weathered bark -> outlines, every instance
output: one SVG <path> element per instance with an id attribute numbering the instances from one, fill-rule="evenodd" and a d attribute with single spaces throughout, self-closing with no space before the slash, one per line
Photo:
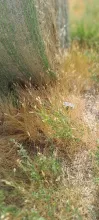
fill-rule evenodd
<path id="1" fill-rule="evenodd" d="M 54 76 L 55 68 L 56 55 L 58 52 L 59 44 L 63 48 L 68 46 L 68 14 L 67 1 L 65 0 L 21 0 L 1 0 L 0 3 L 0 89 L 6 90 L 8 82 L 15 81 L 20 78 L 24 79 L 32 78 L 34 82 L 39 83 L 43 81 L 46 81 L 46 77 L 51 79 L 52 73 Z"/>
<path id="2" fill-rule="evenodd" d="M 69 41 L 70 43 L 69 34 L 69 13 L 68 4 L 68 0 L 55 0 L 56 6 L 57 23 L 58 33 L 59 37 L 60 47 L 64 48 L 62 49 L 69 47 Z"/>

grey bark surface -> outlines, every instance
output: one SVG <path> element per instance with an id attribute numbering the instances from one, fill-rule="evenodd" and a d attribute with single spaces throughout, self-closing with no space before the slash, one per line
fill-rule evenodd
<path id="1" fill-rule="evenodd" d="M 22 0 L 21 1 L 17 0 L 4 0 L 6 1 L 1 0 L 0 3 L 0 90 L 6 91 L 8 82 L 12 82 L 21 79 L 19 78 L 28 80 L 31 76 L 35 84 L 44 81 L 46 82 L 46 78 L 50 78 L 52 80 L 51 76 L 55 73 L 56 63 L 56 55 L 58 52 L 59 47 L 64 48 L 68 46 L 69 37 L 68 36 L 68 4 L 67 0 Z"/>
<path id="2" fill-rule="evenodd" d="M 69 7 L 68 0 L 56 0 L 56 6 L 57 22 L 58 33 L 59 37 L 60 47 L 64 48 L 62 49 L 69 47 L 70 38 L 69 37 Z"/>

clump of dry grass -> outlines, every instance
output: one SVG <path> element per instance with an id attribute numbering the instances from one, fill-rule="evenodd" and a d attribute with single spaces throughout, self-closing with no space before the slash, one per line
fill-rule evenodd
<path id="1" fill-rule="evenodd" d="M 90 64 L 92 65 L 89 58 L 85 55 L 85 51 L 81 50 L 78 45 L 74 45 L 73 47 L 67 55 L 66 54 L 61 65 L 62 73 L 63 74 L 60 74 L 61 85 L 63 85 L 64 89 L 68 91 L 70 94 L 70 92 L 77 95 L 77 93 L 79 93 L 83 92 L 83 91 L 88 89 L 91 83 L 90 77 L 91 75 L 90 68 Z"/>
<path id="2" fill-rule="evenodd" d="M 20 141 L 22 140 L 23 141 L 28 139 L 33 140 L 34 140 L 39 137 L 37 136 L 41 133 L 39 133 L 40 128 L 42 130 L 44 130 L 44 127 L 42 122 L 39 118 L 37 111 L 38 110 L 41 103 L 40 102 L 40 97 L 35 93 L 37 93 L 33 88 L 32 92 L 32 94 L 30 90 L 26 91 L 20 91 L 21 93 L 20 95 L 19 106 L 18 108 L 13 106 L 13 104 L 11 100 L 7 100 L 6 102 L 1 103 L 1 107 L 2 117 L 3 123 L 1 127 L 3 128 L 3 134 L 1 135 L 12 137 Z"/>

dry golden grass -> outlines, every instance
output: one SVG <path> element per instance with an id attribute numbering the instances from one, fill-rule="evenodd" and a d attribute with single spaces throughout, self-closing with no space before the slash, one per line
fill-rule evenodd
<path id="1" fill-rule="evenodd" d="M 79 48 L 79 46 L 74 44 L 70 50 L 64 57 L 64 58 L 61 63 L 60 68 L 58 81 L 56 85 L 54 88 L 50 88 L 51 95 L 50 96 L 49 95 L 52 106 L 55 106 L 55 109 L 59 109 L 63 111 L 64 112 L 63 104 L 65 101 L 74 104 L 74 109 L 69 109 L 68 114 L 68 115 L 71 119 L 71 120 L 74 124 L 74 129 L 76 132 L 76 137 L 80 137 L 82 142 L 85 144 L 83 145 L 89 147 L 87 148 L 95 149 L 96 147 L 96 140 L 99 135 L 98 130 L 97 128 L 97 132 L 93 132 L 90 127 L 84 119 L 84 114 L 86 114 L 86 107 L 87 101 L 84 97 L 84 95 L 87 91 L 91 91 L 94 86 L 97 87 L 97 85 L 94 85 L 94 81 L 92 79 L 92 72 L 98 72 L 97 69 L 98 71 L 97 64 L 98 66 L 97 58 L 97 54 L 92 50 L 89 51 L 87 47 L 83 49 Z M 76 144 L 72 143 L 71 149 L 74 148 L 75 150 L 75 145 Z M 96 106 L 97 110 L 99 109 Z"/>
<path id="2" fill-rule="evenodd" d="M 78 138 L 85 125 L 82 120 L 82 116 L 85 106 L 84 100 L 81 97 L 81 93 L 85 90 L 90 86 L 90 71 L 89 73 L 90 60 L 86 55 L 85 57 L 84 51 L 80 51 L 79 46 L 74 46 L 67 54 L 62 61 L 60 67 L 58 79 L 54 86 L 50 86 L 47 89 L 41 88 L 37 90 L 32 88 L 30 84 L 28 88 L 27 85 L 25 90 L 20 89 L 18 90 L 19 96 L 19 107 L 14 107 L 11 99 L 7 100 L 3 102 L 1 101 L 0 107 L 1 117 L 1 124 L 0 129 L 1 133 L 1 137 L 5 137 L 9 139 L 13 138 L 19 142 L 23 142 L 27 141 L 32 142 L 43 139 L 52 138 L 56 131 L 57 130 L 62 127 L 66 129 L 62 121 L 63 119 L 59 119 L 59 115 L 56 116 L 56 113 L 62 113 L 64 119 L 69 118 L 69 126 L 71 126 L 71 130 L 76 138 Z M 68 145 L 73 145 L 74 149 L 75 144 L 71 142 L 73 144 L 68 144 L 68 140 L 62 141 L 62 139 L 58 137 L 54 137 L 56 143 L 56 138 L 57 140 L 58 146 L 64 146 L 64 149 Z M 73 103 L 76 107 L 74 109 L 70 109 L 67 111 L 63 104 L 65 101 Z M 61 124 L 59 124 L 59 120 L 61 120 Z M 43 113 L 43 118 L 41 117 Z M 50 123 L 54 123 L 53 125 Z"/>
<path id="3" fill-rule="evenodd" d="M 58 79 L 54 86 L 49 86 L 49 88 L 44 89 L 43 87 L 37 90 L 31 87 L 31 85 L 27 86 L 24 90 L 18 88 L 18 103 L 13 103 L 10 98 L 0 102 L 0 166 L 0 172 L 1 178 L 9 179 L 10 178 L 15 184 L 16 189 L 22 186 L 22 192 L 20 191 L 24 198 L 24 205 L 19 215 L 15 220 L 21 220 L 27 208 L 28 215 L 29 215 L 34 203 L 42 215 L 48 219 L 52 219 L 47 214 L 47 210 L 43 208 L 46 206 L 46 201 L 40 197 L 40 199 L 31 197 L 33 191 L 37 193 L 33 181 L 29 180 L 29 186 L 27 183 L 22 172 L 18 174 L 19 176 L 10 177 L 10 172 L 13 173 L 14 168 L 19 171 L 17 162 L 20 162 L 18 152 L 17 153 L 18 147 L 10 140 L 13 139 L 19 143 L 23 143 L 28 150 L 29 153 L 32 153 L 31 157 L 42 148 L 44 153 L 49 156 L 49 148 L 51 144 L 55 146 L 54 152 L 56 157 L 61 157 L 64 161 L 64 157 L 69 162 L 73 159 L 76 153 L 82 148 L 84 149 L 95 145 L 95 137 L 93 137 L 83 119 L 83 114 L 85 110 L 85 101 L 82 95 L 84 91 L 91 87 L 89 67 L 93 66 L 93 61 L 91 64 L 91 59 L 85 55 L 84 50 L 81 52 L 78 46 L 74 46 L 67 54 L 62 61 L 60 66 Z M 51 206 L 56 203 L 57 211 L 54 213 L 55 219 L 71 219 L 76 209 L 78 213 L 76 213 L 75 216 L 85 216 L 86 209 L 82 200 L 80 189 L 80 187 L 64 185 L 62 181 L 60 186 L 57 190 L 52 192 L 50 199 Z M 74 104 L 74 108 L 69 108 L 68 110 L 62 105 L 66 101 Z M 50 189 L 52 178 L 48 173 L 48 182 L 45 181 L 45 185 Z M 46 180 L 46 173 L 40 171 L 40 175 Z M 13 215 L 9 214 L 9 219 L 14 220 Z M 39 163 L 35 163 L 36 169 Z M 36 152 L 34 147 L 38 147 Z M 68 206 L 68 202 L 70 202 L 70 207 Z M 68 123 L 64 120 L 68 119 Z M 81 210 L 81 205 L 83 210 Z"/>
<path id="4" fill-rule="evenodd" d="M 31 84 L 26 86 L 26 89 L 22 90 L 23 89 L 18 88 L 18 94 L 19 98 L 18 103 L 19 107 L 13 106 L 11 98 L 7 99 L 0 103 L 0 136 L 3 142 L 4 139 L 3 150 L 5 147 L 5 140 L 7 140 L 6 143 L 12 138 L 19 142 L 30 143 L 33 145 L 37 140 L 44 148 L 44 141 L 52 138 L 56 145 L 64 152 L 71 154 L 72 155 L 84 142 L 84 145 L 88 145 L 90 138 L 90 133 L 88 128 L 83 119 L 83 114 L 85 110 L 85 101 L 82 96 L 83 92 L 91 86 L 90 74 L 89 68 L 93 68 L 94 64 L 92 60 L 93 51 L 91 52 L 89 57 L 85 55 L 85 51 L 80 49 L 78 45 L 73 45 L 73 46 L 64 57 L 61 62 L 59 72 L 58 79 L 54 86 L 50 86 L 46 89 L 40 88 L 37 90 L 32 88 Z M 57 131 L 62 133 L 64 129 L 68 129 L 63 122 L 65 118 L 69 119 L 69 126 L 74 137 L 80 138 L 81 142 L 77 144 L 73 139 L 65 137 L 65 140 L 60 134 L 60 137 L 56 135 Z M 73 103 L 75 107 L 67 110 L 63 105 L 64 101 L 68 102 Z M 56 116 L 56 112 L 60 114 L 61 111 L 63 118 L 59 119 L 60 115 Z M 95 138 L 92 140 L 92 144 L 94 142 Z M 4 156 L 4 149 L 3 151 L 3 158 Z M 41 117 L 43 113 L 43 118 Z M 61 120 L 61 122 L 58 121 Z M 63 128 L 63 130 L 60 129 Z"/>
<path id="5" fill-rule="evenodd" d="M 63 85 L 65 90 L 67 90 L 70 94 L 70 92 L 74 94 L 75 93 L 80 93 L 89 88 L 91 82 L 90 78 L 91 74 L 89 70 L 90 68 L 90 64 L 92 65 L 89 58 L 85 55 L 85 51 L 80 49 L 79 46 L 75 45 L 73 47 L 67 55 L 65 56 L 63 61 L 61 65 L 62 72 L 62 76 L 60 76 L 61 84 L 62 85 Z"/>
<path id="6" fill-rule="evenodd" d="M 35 90 L 33 89 L 32 91 L 28 90 L 29 91 L 21 91 L 20 89 L 20 97 L 19 106 L 18 108 L 13 106 L 13 104 L 11 100 L 1 103 L 1 111 L 2 113 L 1 118 L 1 122 L 3 119 L 3 124 L 1 124 L 1 131 L 3 128 L 3 132 L 2 135 L 10 138 L 14 138 L 19 141 L 24 141 L 28 139 L 29 139 L 32 141 L 38 138 L 40 128 L 42 131 L 44 128 L 42 121 L 40 121 L 39 117 L 37 114 L 37 110 L 39 109 L 40 103 L 40 98 Z"/>
<path id="7" fill-rule="evenodd" d="M 34 145 L 37 141 L 42 148 L 43 148 L 44 148 L 49 139 L 52 139 L 56 144 L 59 148 L 65 145 L 69 141 L 64 139 L 64 134 L 61 134 L 61 130 L 63 133 L 63 129 L 67 129 L 67 137 L 68 135 L 68 126 L 70 125 L 65 125 L 62 121 L 60 112 L 58 115 L 58 111 L 62 111 L 63 117 L 67 116 L 67 110 L 66 112 L 62 105 L 60 110 L 58 106 L 53 106 L 50 99 L 51 99 L 50 95 L 48 95 L 44 90 L 45 94 L 42 92 L 41 96 L 37 96 L 39 92 L 34 90 L 34 89 L 29 90 L 25 91 L 20 91 L 20 99 L 19 104 L 20 102 L 19 108 L 14 107 L 12 103 L 12 101 L 1 103 L 1 117 L 0 136 L 2 140 L 2 143 L 1 154 L 6 155 L 6 150 L 10 151 L 9 150 L 9 143 L 10 139 L 14 139 L 19 142 L 26 143 L 30 145 Z M 6 146 L 8 142 L 8 148 L 7 145 L 5 150 L 5 139 L 6 141 Z M 43 143 L 43 147 L 42 147 L 42 141 Z M 10 153 L 9 156 L 10 158 Z M 8 160 L 9 162 L 9 157 Z"/>

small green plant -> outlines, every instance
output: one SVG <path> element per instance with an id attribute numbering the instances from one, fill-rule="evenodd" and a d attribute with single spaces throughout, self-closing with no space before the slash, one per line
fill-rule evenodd
<path id="1" fill-rule="evenodd" d="M 40 113 L 40 115 L 44 123 L 48 125 L 50 129 L 51 135 L 52 138 L 65 139 L 71 139 L 73 137 L 72 130 L 70 123 L 70 119 L 69 119 L 68 115 L 60 110 L 54 110 L 50 109 L 49 111 L 46 111 L 46 109 L 42 109 Z"/>
<path id="2" fill-rule="evenodd" d="M 26 174 L 27 175 L 28 173 L 29 178 L 33 181 L 39 185 L 41 184 L 45 184 L 45 182 L 50 183 L 50 179 L 51 180 L 51 184 L 55 184 L 54 183 L 57 178 L 59 174 L 60 176 L 61 171 L 61 167 L 58 159 L 53 156 L 46 157 L 46 156 L 40 153 L 34 156 L 34 160 L 32 162 L 32 160 L 28 155 L 26 150 L 23 146 L 23 145 L 16 142 L 15 140 L 10 140 L 13 141 L 15 145 L 16 145 L 18 149 L 18 153 L 19 155 L 22 159 L 23 160 L 19 161 L 19 165 L 23 170 Z M 40 184 L 39 182 L 40 180 Z"/>

